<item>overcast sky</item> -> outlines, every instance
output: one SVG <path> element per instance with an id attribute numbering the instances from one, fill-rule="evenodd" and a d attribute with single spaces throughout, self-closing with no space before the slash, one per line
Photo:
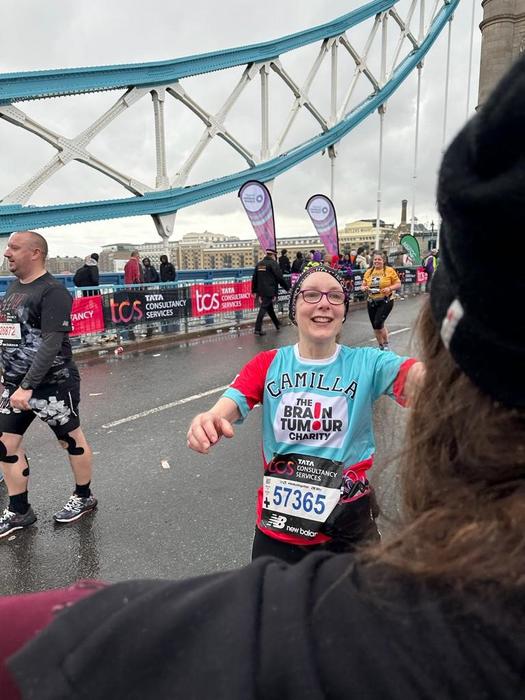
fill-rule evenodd
<path id="1" fill-rule="evenodd" d="M 364 4 L 346 0 L 266 0 L 257 4 L 238 0 L 187 2 L 156 0 L 51 0 L 45 4 L 30 0 L 2 0 L 2 71 L 15 71 L 162 60 L 269 40 L 334 19 Z M 379 117 L 372 115 L 337 145 L 335 203 L 340 228 L 348 221 L 376 216 Z M 416 215 L 424 224 L 437 219 L 434 202 L 437 169 L 441 158 L 447 32 L 443 32 L 425 61 L 422 84 Z M 412 74 L 389 102 L 385 118 L 382 219 L 398 224 L 401 198 L 412 200 L 416 74 Z M 154 137 L 151 99 L 147 96 L 93 140 L 88 149 L 114 167 L 154 187 L 155 183 Z M 304 209 L 307 198 L 317 192 L 330 193 L 330 165 L 327 156 L 317 155 L 277 179 L 273 189 L 277 237 L 314 232 Z M 49 240 L 51 255 L 84 255 L 114 241 L 137 243 L 160 240 L 150 217 L 136 217 L 41 230 Z M 44 165 L 57 151 L 43 141 L 0 119 L 0 198 L 6 195 Z M 121 91 L 16 104 L 30 116 L 63 135 L 71 138 L 91 123 L 121 95 Z M 90 168 L 73 161 L 35 192 L 29 204 L 49 204 L 130 196 L 126 189 Z M 468 64 L 473 0 L 461 0 L 453 25 L 447 142 L 453 137 L 466 119 Z M 173 239 L 179 239 L 185 232 L 205 230 L 244 237 L 254 236 L 235 193 L 178 211 Z M 166 107 L 169 175 L 172 179 L 203 131 L 202 123 L 170 97 Z M 227 126 L 243 144 L 256 151 L 260 146 L 259 81 L 254 81 L 227 118 Z M 242 73 L 242 68 L 180 82 L 186 91 L 211 113 L 218 109 Z M 246 163 L 215 138 L 187 180 L 191 184 L 245 168 Z M 293 100 L 276 75 L 270 76 L 270 129 L 273 139 L 279 135 Z M 301 85 L 318 50 L 317 45 L 281 56 L 282 64 Z M 476 106 L 479 73 L 481 2 L 476 0 L 470 114 Z M 320 132 L 317 124 L 303 109 L 285 144 L 289 148 Z M 309 95 L 324 115 L 329 113 L 329 61 L 324 65 Z M 340 48 L 339 95 L 343 95 L 354 65 Z M 347 33 L 358 49 L 364 44 L 372 23 L 368 23 Z M 372 91 L 364 77 L 352 104 Z M 379 62 L 379 42 L 375 43 L 370 61 L 374 69 Z M 404 18 L 408 0 L 402 0 L 397 7 Z M 398 34 L 392 33 L 388 50 L 393 50 Z M 411 28 L 417 34 L 417 18 Z"/>

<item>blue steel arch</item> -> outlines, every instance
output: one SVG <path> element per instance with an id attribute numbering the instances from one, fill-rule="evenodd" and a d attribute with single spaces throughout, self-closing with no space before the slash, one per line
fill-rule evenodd
<path id="1" fill-rule="evenodd" d="M 447 23 L 452 17 L 460 0 L 445 0 L 445 4 L 435 18 L 420 46 L 406 56 L 383 87 L 364 100 L 336 125 L 319 135 L 281 155 L 248 169 L 226 176 L 187 187 L 148 192 L 143 195 L 119 199 L 34 207 L 18 205 L 0 205 L 0 233 L 9 233 L 15 230 L 56 226 L 91 221 L 132 216 L 168 214 L 188 206 L 235 191 L 248 179 L 271 180 L 318 152 L 338 142 L 389 98 L 424 58 Z M 339 35 L 347 29 L 379 13 L 390 9 L 399 0 L 376 0 L 331 22 L 270 42 L 170 61 L 143 64 L 5 74 L 0 76 L 0 105 L 14 101 L 113 89 L 132 85 L 150 87 L 193 75 L 275 58 L 283 53 L 319 40 Z"/>

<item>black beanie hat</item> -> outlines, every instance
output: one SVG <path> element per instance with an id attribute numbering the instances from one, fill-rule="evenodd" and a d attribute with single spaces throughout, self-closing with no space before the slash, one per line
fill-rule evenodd
<path id="1" fill-rule="evenodd" d="M 515 245 L 524 231 L 525 209 L 525 56 L 520 58 L 499 84 L 478 114 L 469 121 L 449 147 L 442 162 L 438 186 L 438 206 L 442 221 L 440 240 L 440 261 L 432 280 L 430 297 L 432 312 L 440 327 L 442 340 L 457 364 L 480 390 L 508 407 L 525 407 L 525 272 L 523 256 L 495 266 L 493 251 L 502 245 Z"/>
<path id="2" fill-rule="evenodd" d="M 349 297 L 348 292 L 345 286 L 343 277 L 337 270 L 328 266 L 321 264 L 317 264 L 305 269 L 292 287 L 289 304 L 289 317 L 293 324 L 296 324 L 296 310 L 298 294 L 306 278 L 312 274 L 318 272 L 323 272 L 330 275 L 339 282 L 345 294 L 345 313 L 343 323 L 346 319 L 349 306 Z"/>

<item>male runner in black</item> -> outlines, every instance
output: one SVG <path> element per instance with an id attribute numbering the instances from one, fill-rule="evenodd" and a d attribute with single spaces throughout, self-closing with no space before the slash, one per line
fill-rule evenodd
<path id="1" fill-rule="evenodd" d="M 72 359 L 72 352 L 68 334 L 71 329 L 70 319 L 72 299 L 65 287 L 46 271 L 45 262 L 48 250 L 47 243 L 41 235 L 31 230 L 11 234 L 4 256 L 8 259 L 10 272 L 17 278 L 8 288 L 4 298 L 0 300 L 0 354 L 3 373 L 2 380 L 4 391 L 0 400 L 0 461 L 9 495 L 9 504 L 0 517 L 0 538 L 34 523 L 36 516 L 28 501 L 28 488 L 29 467 L 22 444 L 24 434 L 36 416 L 49 425 L 63 447 L 67 450 L 76 485 L 73 494 L 62 509 L 53 515 L 56 522 L 72 522 L 95 508 L 98 503 L 90 491 L 92 468 L 92 452 L 80 427 L 78 412 L 80 380 L 78 370 Z"/>

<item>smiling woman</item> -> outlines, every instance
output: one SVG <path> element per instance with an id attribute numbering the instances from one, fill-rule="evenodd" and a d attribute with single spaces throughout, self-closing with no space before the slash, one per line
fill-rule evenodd
<path id="1" fill-rule="evenodd" d="M 380 538 L 373 518 L 377 514 L 367 474 L 373 462 L 375 446 L 372 415 L 374 401 L 381 395 L 388 395 L 402 404 L 406 403 L 406 389 L 413 383 L 422 365 L 414 360 L 366 347 L 352 348 L 338 344 L 338 337 L 348 312 L 348 296 L 341 277 L 334 269 L 321 265 L 306 269 L 292 289 L 289 311 L 291 322 L 297 326 L 299 339 L 297 345 L 261 352 L 246 365 L 212 409 L 194 417 L 188 432 L 188 447 L 204 454 L 223 437 L 234 437 L 233 422 L 241 423 L 255 404 L 263 404 L 263 482 L 258 494 L 257 519 L 252 558 L 269 554 L 291 562 L 297 562 L 312 551 L 350 551 L 360 542 Z"/>

